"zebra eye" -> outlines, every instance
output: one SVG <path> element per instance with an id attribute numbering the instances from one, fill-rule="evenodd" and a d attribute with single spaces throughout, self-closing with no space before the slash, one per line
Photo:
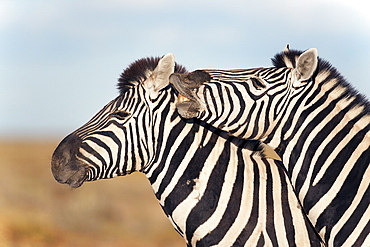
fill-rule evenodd
<path id="1" fill-rule="evenodd" d="M 123 120 L 130 116 L 131 115 L 127 112 L 123 111 L 117 111 L 113 113 L 112 112 L 112 117 L 115 117 L 121 120 Z"/>
<path id="2" fill-rule="evenodd" d="M 263 81 L 260 78 L 252 77 L 250 79 L 253 85 L 256 89 L 261 89 L 266 88 L 266 86 Z"/>

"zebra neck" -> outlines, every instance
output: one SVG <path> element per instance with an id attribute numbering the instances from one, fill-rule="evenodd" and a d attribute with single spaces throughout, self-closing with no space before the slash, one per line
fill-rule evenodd
<path id="1" fill-rule="evenodd" d="M 300 243 L 314 241 L 320 242 L 310 225 L 306 224 L 306 219 L 302 212 L 288 179 L 285 174 L 273 160 L 266 160 L 259 156 L 253 156 L 251 150 L 240 148 L 227 140 L 199 125 L 181 121 L 173 128 L 182 130 L 173 142 L 168 142 L 156 166 L 147 174 L 155 194 L 164 211 L 178 232 L 186 239 L 189 246 L 214 246 L 220 241 L 218 246 L 230 246 L 234 243 L 239 246 L 257 246 L 261 234 L 270 241 L 269 237 L 274 229 L 269 222 L 270 217 L 274 219 L 277 231 L 285 231 L 286 220 L 281 220 L 281 216 L 288 213 L 293 222 L 301 226 L 297 232 L 292 228 L 289 232 L 278 235 L 284 243 L 283 246 L 289 246 L 287 235 L 294 236 Z"/>
<path id="2" fill-rule="evenodd" d="M 362 97 L 355 94 L 352 89 L 348 88 L 336 79 L 330 78 L 330 73 L 319 73 L 317 78 L 320 82 L 315 82 L 316 87 L 313 85 L 301 94 L 302 97 L 293 98 L 288 105 L 283 116 L 272 133 L 266 138 L 265 142 L 274 148 L 282 159 L 292 177 L 293 182 L 297 180 L 302 167 L 308 168 L 307 175 L 315 176 L 313 182 L 314 185 L 320 181 L 327 170 L 334 164 L 337 168 L 344 169 L 350 159 L 356 160 L 367 151 L 369 154 L 370 134 L 370 123 L 369 102 L 366 102 Z"/>

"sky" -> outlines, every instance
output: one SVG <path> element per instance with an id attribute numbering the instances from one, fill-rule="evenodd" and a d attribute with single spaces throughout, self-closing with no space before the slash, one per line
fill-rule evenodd
<path id="1" fill-rule="evenodd" d="M 258 1 L 242 0 L 85 0 L 0 0 L 0 138 L 62 138 L 82 125 L 107 103 L 118 95 L 116 85 L 118 76 L 129 64 L 142 57 L 161 56 L 170 52 L 174 53 L 178 63 L 185 66 L 189 71 L 208 68 L 221 69 L 271 67 L 271 57 L 283 50 L 287 43 L 293 49 L 304 50 L 317 47 L 320 57 L 328 61 L 358 90 L 370 99 L 370 55 L 370 7 L 366 0 L 312 0 L 308 1 L 290 0 L 262 0 Z"/>

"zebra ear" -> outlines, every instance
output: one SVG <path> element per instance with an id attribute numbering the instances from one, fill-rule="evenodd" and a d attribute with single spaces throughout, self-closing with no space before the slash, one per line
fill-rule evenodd
<path id="1" fill-rule="evenodd" d="M 295 73 L 296 77 L 296 81 L 301 82 L 310 79 L 316 70 L 318 63 L 318 52 L 316 48 L 311 48 L 301 54 L 298 59 L 296 65 Z"/>
<path id="2" fill-rule="evenodd" d="M 160 59 L 157 66 L 151 75 L 143 84 L 149 94 L 151 99 L 153 99 L 157 98 L 159 90 L 163 89 L 165 87 L 169 84 L 169 78 L 172 73 L 174 73 L 175 63 L 175 58 L 173 54 L 172 53 L 168 53 Z"/>

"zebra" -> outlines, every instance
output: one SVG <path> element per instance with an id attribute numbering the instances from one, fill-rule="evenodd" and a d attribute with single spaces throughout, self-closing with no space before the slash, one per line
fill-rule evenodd
<path id="1" fill-rule="evenodd" d="M 187 246 L 324 246 L 321 239 L 305 215 L 284 170 L 275 159 L 265 157 L 263 144 L 258 141 L 244 141 L 239 139 L 227 138 L 219 131 L 204 123 L 195 121 L 184 121 L 176 111 L 177 94 L 169 82 L 169 76 L 174 72 L 185 73 L 185 68 L 174 63 L 174 54 L 168 54 L 161 58 L 150 58 L 138 60 L 132 64 L 122 73 L 118 84 L 120 95 L 105 106 L 89 121 L 81 127 L 64 138 L 57 147 L 52 156 L 51 167 L 54 178 L 59 182 L 75 188 L 80 187 L 84 182 L 123 176 L 135 172 L 141 172 L 146 175 L 162 208 L 174 227 L 185 239 Z"/>
<path id="2" fill-rule="evenodd" d="M 318 57 L 317 49 L 313 48 L 305 51 L 291 50 L 287 47 L 283 52 L 276 55 L 272 60 L 274 66 L 270 68 L 240 69 L 234 70 L 199 70 L 189 73 L 171 75 L 170 80 L 180 95 L 177 105 L 179 114 L 185 118 L 196 118 L 237 137 L 252 140 L 259 140 L 272 147 L 281 158 L 297 194 L 310 220 L 328 246 L 370 246 L 370 146 L 370 102 L 355 90 L 351 86 L 330 63 Z"/>

